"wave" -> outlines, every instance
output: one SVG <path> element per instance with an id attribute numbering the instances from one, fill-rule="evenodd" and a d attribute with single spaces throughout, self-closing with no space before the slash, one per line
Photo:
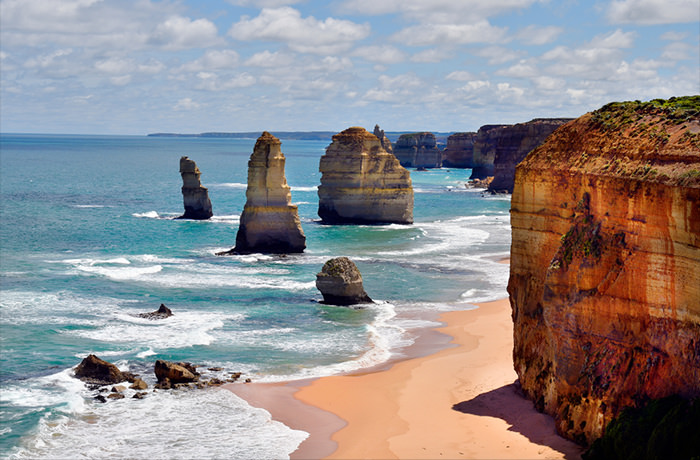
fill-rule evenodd
<path id="1" fill-rule="evenodd" d="M 291 191 L 300 192 L 315 192 L 318 190 L 318 186 L 291 186 Z"/>
<path id="2" fill-rule="evenodd" d="M 211 187 L 221 187 L 239 189 L 247 189 L 247 183 L 237 183 L 233 182 L 235 183 L 220 183 L 208 185 Z"/>
<path id="3" fill-rule="evenodd" d="M 305 432 L 291 429 L 279 422 L 273 421 L 269 413 L 264 410 L 252 407 L 229 391 L 218 389 L 209 389 L 189 392 L 181 391 L 150 392 L 143 400 L 132 400 L 135 390 L 126 389 L 124 399 L 111 401 L 107 404 L 91 401 L 93 394 L 77 379 L 61 376 L 54 379 L 60 383 L 68 379 L 72 380 L 73 388 L 50 392 L 46 387 L 36 390 L 31 394 L 15 394 L 12 403 L 27 404 L 38 399 L 45 406 L 59 406 L 61 401 L 74 400 L 74 407 L 65 406 L 42 418 L 35 433 L 26 437 L 22 445 L 11 452 L 11 458 L 54 458 L 57 452 L 65 458 L 149 458 L 153 459 L 188 458 L 257 458 L 264 459 L 287 458 L 309 434 Z M 217 420 L 202 430 L 202 424 L 188 416 L 173 416 L 173 414 L 196 414 L 196 420 Z M 186 449 L 164 449 L 163 446 L 175 446 L 186 445 Z"/>

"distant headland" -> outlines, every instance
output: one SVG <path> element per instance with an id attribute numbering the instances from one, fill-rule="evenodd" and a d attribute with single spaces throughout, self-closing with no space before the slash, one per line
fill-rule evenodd
<path id="1" fill-rule="evenodd" d="M 166 137 L 211 138 L 221 138 L 256 139 L 260 136 L 261 132 L 205 132 L 197 134 L 169 133 L 151 133 L 146 136 L 153 137 Z M 281 140 L 326 140 L 331 141 L 333 135 L 337 134 L 337 131 L 270 131 L 271 134 Z M 385 132 L 385 134 L 392 142 L 396 142 L 399 137 L 403 134 L 409 134 L 413 131 L 401 131 L 399 132 Z M 438 144 L 445 144 L 447 137 L 454 132 L 433 132 L 437 140 Z"/>

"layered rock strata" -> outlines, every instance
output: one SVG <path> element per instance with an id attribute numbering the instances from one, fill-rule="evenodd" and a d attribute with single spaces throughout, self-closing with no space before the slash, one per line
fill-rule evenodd
<path id="1" fill-rule="evenodd" d="M 498 142 L 504 130 L 512 125 L 483 125 L 478 131 L 474 139 L 473 148 L 473 153 L 471 166 L 472 172 L 470 179 L 484 179 L 494 175 L 494 164 Z"/>
<path id="2" fill-rule="evenodd" d="M 321 184 L 318 189 L 319 203 L 318 214 L 324 223 L 337 224 L 365 224 L 398 223 L 408 224 L 413 222 L 413 204 L 414 198 L 411 179 L 408 171 L 400 165 L 396 157 L 383 149 L 379 139 L 361 127 L 351 127 L 340 133 L 333 136 L 333 140 L 320 160 Z"/>
<path id="3" fill-rule="evenodd" d="M 448 136 L 446 146 L 442 153 L 443 158 L 442 163 L 443 167 L 466 168 L 472 168 L 474 165 L 473 161 L 474 151 L 474 143 L 477 133 L 469 132 L 455 133 Z"/>
<path id="4" fill-rule="evenodd" d="M 494 134 L 499 133 L 496 144 L 494 162 L 493 180 L 489 186 L 489 191 L 496 193 L 512 193 L 513 189 L 516 166 L 524 159 L 529 152 L 543 143 L 549 135 L 558 128 L 573 119 L 537 119 L 524 123 L 520 123 L 496 130 Z"/>
<path id="5" fill-rule="evenodd" d="M 391 142 L 385 134 L 384 130 L 380 129 L 379 125 L 375 125 L 373 133 L 380 141 L 382 146 L 387 153 L 393 153 L 393 148 Z"/>
<path id="6" fill-rule="evenodd" d="M 608 422 L 626 406 L 637 406 L 648 400 L 675 394 L 685 397 L 700 396 L 700 96 L 664 101 L 613 103 L 562 126 L 516 168 L 511 214 L 512 233 L 511 268 L 508 286 L 514 324 L 514 366 L 525 394 L 534 401 L 538 408 L 554 416 L 559 433 L 584 444 L 601 436 Z"/>
<path id="7" fill-rule="evenodd" d="M 442 153 L 437 146 L 436 136 L 432 133 L 426 132 L 420 133 L 402 134 L 397 141 L 393 151 L 394 155 L 398 158 L 401 166 L 419 168 L 439 168 L 442 164 Z"/>
<path id="8" fill-rule="evenodd" d="M 321 272 L 317 273 L 316 285 L 323 296 L 323 302 L 328 304 L 344 306 L 366 303 L 371 303 L 372 301 L 363 288 L 363 280 L 360 272 L 356 265 L 351 260 L 346 257 L 338 257 L 327 261 L 322 268 Z"/>
<path id="9" fill-rule="evenodd" d="M 234 249 L 223 254 L 235 253 L 239 254 L 256 253 L 301 253 L 305 248 L 305 236 L 299 219 L 297 206 L 291 204 L 291 192 L 285 177 L 285 157 L 281 150 L 281 141 L 268 132 L 264 132 L 257 140 L 248 164 L 247 200 L 240 218 L 240 223 Z"/>
<path id="10" fill-rule="evenodd" d="M 198 168 L 195 162 L 184 155 L 180 160 L 180 171 L 183 182 L 182 190 L 185 212 L 180 218 L 185 219 L 205 220 L 213 216 L 212 205 L 208 195 L 208 189 L 202 186 L 200 180 L 201 173 Z"/>

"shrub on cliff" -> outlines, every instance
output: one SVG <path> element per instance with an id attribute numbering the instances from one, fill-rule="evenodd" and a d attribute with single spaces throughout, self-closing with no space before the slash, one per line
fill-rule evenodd
<path id="1" fill-rule="evenodd" d="M 623 410 L 620 415 L 609 423 L 604 436 L 594 441 L 589 450 L 583 454 L 583 460 L 598 460 L 620 458 L 631 460 L 644 460 L 673 458 L 677 460 L 688 459 L 700 459 L 700 438 L 697 433 L 700 422 L 700 398 L 690 401 L 677 396 L 671 396 L 666 398 L 655 400 L 640 408 L 628 408 Z"/>

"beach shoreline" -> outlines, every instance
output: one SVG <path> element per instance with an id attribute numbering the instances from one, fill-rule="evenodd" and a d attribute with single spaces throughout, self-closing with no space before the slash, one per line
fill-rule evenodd
<path id="1" fill-rule="evenodd" d="M 449 344 L 427 355 L 398 360 L 380 369 L 279 384 L 233 384 L 225 387 L 256 407 L 261 407 L 271 413 L 273 419 L 311 434 L 290 457 L 292 458 L 580 458 L 581 447 L 556 435 L 552 418 L 537 412 L 532 403 L 520 394 L 512 361 L 512 324 L 508 298 L 481 304 L 476 309 L 443 313 L 439 319 L 444 325 L 433 330 L 452 338 Z"/>

